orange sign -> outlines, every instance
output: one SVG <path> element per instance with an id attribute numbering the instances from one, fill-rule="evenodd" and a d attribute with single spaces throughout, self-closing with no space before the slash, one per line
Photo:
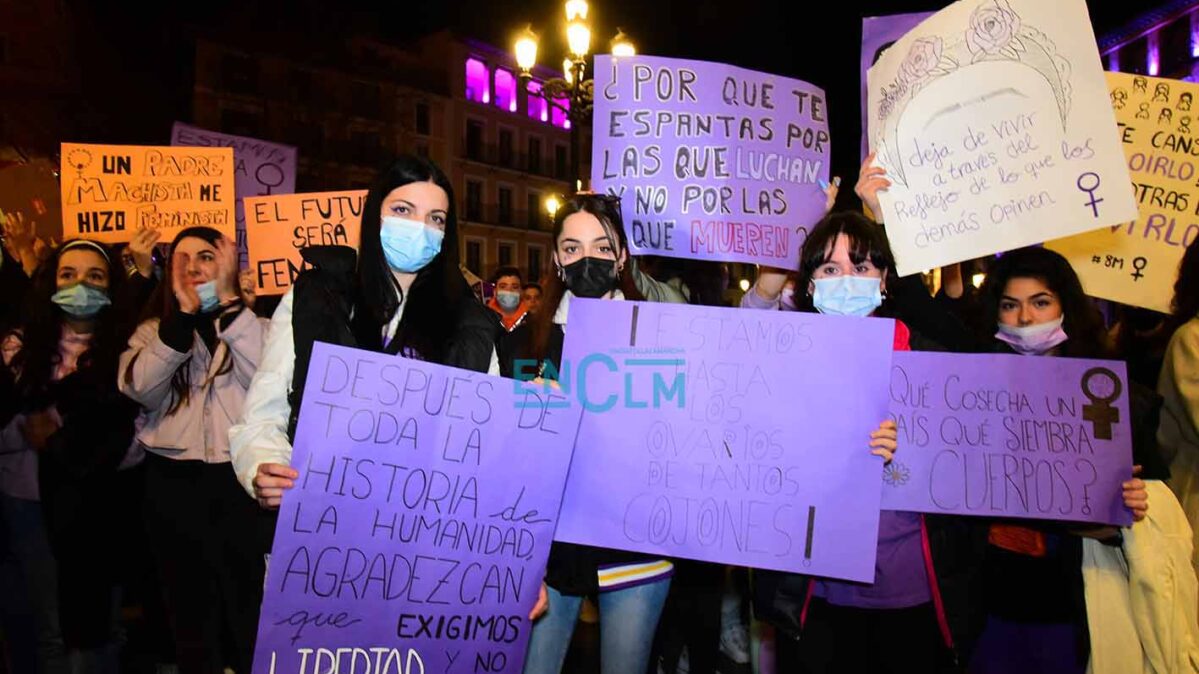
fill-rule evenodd
<path id="1" fill-rule="evenodd" d="M 235 201 L 233 152 L 231 148 L 91 145 L 63 143 L 61 147 L 62 173 L 61 178 L 63 229 L 63 239 L 85 238 L 108 243 L 128 242 L 139 228 L 162 229 L 162 241 L 171 241 L 181 230 L 195 226 L 211 227 L 232 238 L 235 234 Z"/>
<path id="2" fill-rule="evenodd" d="M 276 295 L 285 293 L 295 279 L 306 266 L 299 252 L 305 247 L 320 245 L 340 245 L 358 248 L 362 210 L 367 192 L 363 190 L 244 197 L 246 234 L 250 268 L 254 274 L 259 294 Z"/>

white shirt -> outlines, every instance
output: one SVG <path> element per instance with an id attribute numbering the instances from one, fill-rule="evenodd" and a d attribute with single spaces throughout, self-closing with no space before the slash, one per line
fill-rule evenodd
<path id="1" fill-rule="evenodd" d="M 291 411 L 288 395 L 292 387 L 295 359 L 295 347 L 292 323 L 293 303 L 293 290 L 289 289 L 282 299 L 273 316 L 258 370 L 252 380 L 245 399 L 244 415 L 240 423 L 229 430 L 229 449 L 234 469 L 239 481 L 250 495 L 254 497 L 253 480 L 260 464 L 267 463 L 290 464 L 292 448 L 287 436 L 287 432 Z M 405 303 L 401 302 L 393 318 L 384 329 L 384 342 L 390 341 L 396 334 Z M 493 346 L 488 374 L 499 375 L 499 363 L 497 354 Z"/>

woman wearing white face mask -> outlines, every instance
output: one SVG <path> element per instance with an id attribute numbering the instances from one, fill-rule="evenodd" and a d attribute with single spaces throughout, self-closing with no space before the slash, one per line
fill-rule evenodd
<path id="1" fill-rule="evenodd" d="M 230 464 L 228 430 L 241 416 L 246 392 L 260 360 L 267 324 L 244 305 L 239 289 L 236 245 L 213 228 L 195 227 L 180 231 L 171 247 L 165 277 L 150 300 L 147 313 L 120 359 L 119 389 L 142 406 L 142 425 L 136 439 L 146 451 L 145 520 L 174 642 L 176 662 L 182 672 L 217 672 L 228 664 L 238 671 L 249 671 L 261 597 L 263 543 L 269 536 L 271 520 L 240 487 Z M 233 650 L 225 649 L 225 634 Z"/>
<path id="2" fill-rule="evenodd" d="M 1041 522 L 1024 525 L 997 523 L 990 525 L 984 570 L 987 623 L 971 668 L 971 672 L 1086 672 L 1092 645 L 1087 604 L 1085 599 L 1082 565 L 1084 536 L 1118 548 L 1122 541 L 1122 531 L 1112 527 L 1068 527 Z M 1004 253 L 995 261 L 980 291 L 984 315 L 996 321 L 981 328 L 994 336 L 995 350 L 1031 356 L 1054 356 L 1084 358 L 1110 358 L 1102 316 L 1084 292 L 1076 274 L 1064 256 L 1043 248 L 1026 248 Z M 1129 382 L 1135 473 L 1153 481 L 1169 476 L 1159 456 L 1155 438 L 1160 400 L 1153 392 Z M 1137 522 L 1145 518 L 1149 508 L 1146 484 L 1135 477 L 1124 483 L 1124 501 Z M 1110 604 L 1099 613 L 1110 613 Z"/>
<path id="3" fill-rule="evenodd" d="M 273 317 L 261 364 L 247 395 L 243 421 L 230 431 L 230 453 L 241 485 L 265 508 L 277 509 L 284 491 L 293 487 L 299 472 L 289 467 L 294 431 L 313 343 L 321 341 L 484 372 L 500 372 L 495 352 L 496 326 L 485 307 L 473 296 L 458 266 L 457 221 L 452 187 L 447 176 L 432 162 L 416 156 L 402 156 L 386 169 L 369 191 L 364 205 L 359 251 L 339 246 L 319 246 L 303 250 L 304 258 L 313 268 L 302 273 L 282 300 Z"/>

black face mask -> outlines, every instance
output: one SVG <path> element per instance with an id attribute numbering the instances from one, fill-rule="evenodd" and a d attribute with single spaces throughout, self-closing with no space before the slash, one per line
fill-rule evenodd
<path id="1" fill-rule="evenodd" d="M 561 268 L 564 282 L 569 290 L 576 296 L 587 298 L 598 298 L 615 289 L 617 277 L 615 268 L 616 264 L 615 260 L 591 257 L 584 257 Z"/>

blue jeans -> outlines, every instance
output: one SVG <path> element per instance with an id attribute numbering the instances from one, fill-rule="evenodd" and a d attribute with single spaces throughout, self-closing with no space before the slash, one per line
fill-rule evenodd
<path id="1" fill-rule="evenodd" d="M 670 577 L 630 588 L 599 593 L 600 639 L 600 674 L 641 674 L 646 671 L 658 622 L 669 591 Z M 534 623 L 523 674 L 559 674 L 564 664 L 580 609 L 583 597 L 561 594 L 551 587 L 548 591 L 549 605 L 547 612 Z"/>
<path id="2" fill-rule="evenodd" d="M 3 591 L 4 621 L 10 640 L 9 646 L 15 672 L 34 671 L 30 664 L 36 660 L 36 671 L 42 674 L 64 674 L 71 670 L 58 619 L 57 568 L 47 537 L 40 503 L 0 494 L 0 515 L 3 519 L 4 540 L 0 541 L 1 573 L 0 587 Z"/>

